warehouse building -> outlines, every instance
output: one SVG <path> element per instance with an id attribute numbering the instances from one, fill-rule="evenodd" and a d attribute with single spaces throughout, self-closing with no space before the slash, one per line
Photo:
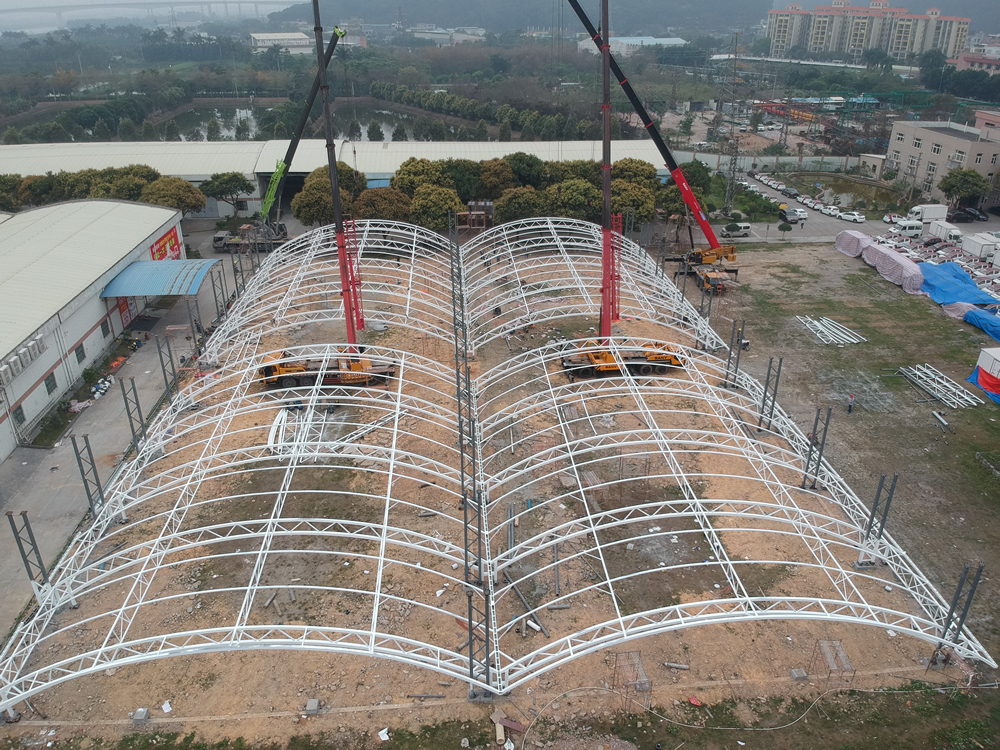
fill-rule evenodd
<path id="1" fill-rule="evenodd" d="M 100 362 L 118 335 L 140 314 L 146 305 L 145 297 L 101 298 L 104 288 L 132 263 L 139 261 L 178 260 L 184 257 L 180 211 L 150 205 L 107 200 L 85 200 L 51 205 L 11 215 L 0 215 L 0 462 L 10 455 L 18 443 L 27 442 L 50 409 L 80 381 L 84 369 Z"/>

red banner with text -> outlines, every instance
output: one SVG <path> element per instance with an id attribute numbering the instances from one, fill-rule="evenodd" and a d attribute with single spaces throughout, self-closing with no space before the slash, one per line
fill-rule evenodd
<path id="1" fill-rule="evenodd" d="M 181 248 L 178 234 L 176 226 L 160 238 L 150 247 L 152 260 L 163 260 L 165 259 L 176 260 L 181 258 Z"/>

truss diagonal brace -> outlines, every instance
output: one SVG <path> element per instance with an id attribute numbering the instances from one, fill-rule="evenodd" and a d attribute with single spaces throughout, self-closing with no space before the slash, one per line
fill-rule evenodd
<path id="1" fill-rule="evenodd" d="M 75 435 L 71 435 L 71 441 L 79 467 L 86 495 L 93 519 L 97 519 L 99 513 L 106 503 L 101 482 L 89 440 L 89 435 L 83 435 L 85 453 L 80 451 Z"/>
<path id="2" fill-rule="evenodd" d="M 971 567 L 967 562 L 960 577 L 958 586 L 952 600 L 942 631 L 941 639 L 928 665 L 933 666 L 939 663 L 942 651 L 947 647 L 945 643 L 949 638 L 950 634 L 954 630 L 954 640 L 958 640 L 970 609 L 973 598 L 978 587 L 985 564 L 981 561 L 971 582 L 967 589 L 968 575 Z M 961 613 L 956 617 L 959 607 L 961 607 Z"/>
<path id="3" fill-rule="evenodd" d="M 12 511 L 7 511 L 6 514 L 17 546 L 37 600 L 42 604 L 42 591 L 49 586 L 49 578 L 29 521 L 27 511 L 20 511 L 21 524 L 19 529 Z"/>

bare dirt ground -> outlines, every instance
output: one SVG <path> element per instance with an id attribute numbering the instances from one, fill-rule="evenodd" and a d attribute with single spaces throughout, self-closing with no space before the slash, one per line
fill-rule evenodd
<path id="1" fill-rule="evenodd" d="M 769 357 L 785 358 L 778 399 L 805 431 L 811 430 L 816 408 L 834 407 L 826 454 L 864 500 L 873 500 L 879 474 L 901 474 L 887 527 L 948 599 L 954 591 L 964 563 L 983 560 L 988 567 L 969 620 L 978 636 L 995 656 L 1000 650 L 997 626 L 998 590 L 988 578 L 998 562 L 996 517 L 1000 488 L 975 459 L 976 451 L 995 450 L 1000 443 L 1000 410 L 992 401 L 976 408 L 952 411 L 893 376 L 898 367 L 927 362 L 974 393 L 981 393 L 963 380 L 973 371 L 980 349 L 997 345 L 983 331 L 948 316 L 928 298 L 907 295 L 860 260 L 844 256 L 829 245 L 786 245 L 739 254 L 741 288 L 715 306 L 715 329 L 725 330 L 729 319 L 745 319 L 754 350 L 743 360 L 750 372 L 763 379 Z M 824 346 L 796 320 L 795 315 L 827 316 L 861 333 L 869 343 L 844 347 Z M 939 428 L 931 410 L 942 412 L 957 434 Z M 859 400 L 852 414 L 847 415 L 847 396 L 854 392 Z"/>
<path id="2" fill-rule="evenodd" d="M 902 473 L 888 526 L 948 598 L 964 561 L 984 560 L 996 564 L 995 491 L 969 455 L 1000 444 L 993 405 L 946 415 L 958 434 L 943 434 L 935 427 L 930 405 L 897 378 L 879 378 L 905 363 L 928 362 L 960 382 L 969 372 L 985 336 L 963 323 L 947 318 L 928 299 L 908 297 L 862 264 L 827 247 L 815 245 L 740 252 L 740 289 L 715 303 L 713 321 L 726 336 L 732 319 L 744 319 L 753 347 L 741 364 L 762 379 L 768 356 L 785 357 L 779 401 L 807 432 L 817 407 L 836 406 L 826 454 L 863 498 L 871 498 L 878 473 Z M 378 659 L 295 652 L 256 651 L 173 659 L 123 667 L 54 687 L 32 701 L 35 710 L 7 735 L 58 740 L 84 736 L 116 738 L 135 730 L 127 712 L 149 706 L 155 719 L 147 727 L 160 731 L 196 732 L 206 742 L 241 736 L 249 742 L 269 742 L 304 733 L 370 737 L 384 726 L 402 734 L 451 720 L 482 724 L 494 707 L 467 702 L 464 685 L 419 668 Z M 813 668 L 809 682 L 793 682 L 789 670 L 812 667 L 817 638 L 841 640 L 858 671 L 853 688 L 879 688 L 927 676 L 919 660 L 932 650 L 925 644 L 872 627 L 772 621 L 753 624 L 707 626 L 634 641 L 653 682 L 652 702 L 680 721 L 702 723 L 709 717 L 689 705 L 691 696 L 708 705 L 731 701 L 733 719 L 749 724 L 765 715 L 774 700 L 812 697 L 829 686 Z M 509 715 L 528 725 L 540 714 L 532 741 L 578 742 L 570 748 L 594 746 L 594 740 L 559 736 L 571 730 L 609 724 L 623 707 L 622 699 L 606 690 L 612 680 L 610 651 L 581 658 L 529 682 L 500 703 Z M 823 347 L 795 321 L 794 314 L 826 315 L 862 332 L 870 343 L 851 347 Z M 974 631 L 991 648 L 995 643 L 996 590 L 986 578 L 969 618 Z M 773 569 L 759 586 L 779 591 L 809 583 L 808 576 Z M 430 623 L 394 610 L 391 621 L 400 628 L 447 627 L 457 642 L 464 634 L 452 624 Z M 193 592 L 183 602 L 201 610 L 197 584 L 205 571 L 187 568 L 173 585 Z M 206 599 L 204 611 L 163 611 L 164 623 L 211 618 L 213 606 L 231 605 Z M 594 615 L 550 613 L 550 626 L 574 628 Z M 862 395 L 852 415 L 846 415 L 846 393 L 881 393 L 881 406 Z M 735 551 L 749 545 L 734 526 L 724 540 Z M 320 716 L 304 717 L 305 700 L 315 697 L 323 702 Z M 502 361 L 506 347 L 494 346 L 478 367 Z M 332 607 L 302 614 L 303 619 L 333 617 Z M 447 346 L 433 344 L 427 354 L 447 361 Z M 294 624 L 296 615 L 265 615 L 276 624 Z M 239 571 L 237 561 L 218 563 L 220 574 Z M 960 672 L 933 673 L 936 681 L 958 680 Z M 624 326 L 628 335 L 649 335 L 642 325 Z M 530 649 L 543 635 L 516 636 Z M 702 595 L 699 586 L 677 592 L 683 598 Z M 689 671 L 663 667 L 667 661 L 688 664 Z M 572 580 L 581 580 L 583 571 L 566 564 Z M 705 477 L 724 492 L 722 479 Z M 397 331 L 379 345 L 407 335 Z M 245 512 L 242 506 L 230 506 L 226 513 Z"/>

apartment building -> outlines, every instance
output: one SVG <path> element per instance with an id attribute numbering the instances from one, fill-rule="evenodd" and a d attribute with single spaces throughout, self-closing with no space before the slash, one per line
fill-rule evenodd
<path id="1" fill-rule="evenodd" d="M 937 8 L 929 8 L 925 14 L 912 14 L 908 9 L 891 7 L 886 0 L 872 0 L 868 7 L 851 6 L 848 0 L 833 0 L 830 5 L 817 6 L 813 11 L 807 11 L 799 3 L 792 3 L 783 10 L 771 10 L 768 15 L 768 35 L 771 40 L 771 57 L 786 57 L 793 47 L 803 47 L 810 53 L 835 53 L 844 55 L 845 60 L 859 57 L 865 50 L 878 49 L 887 50 L 891 56 L 901 59 L 935 49 L 941 50 L 949 59 L 956 56 L 965 48 L 970 19 L 942 15 Z"/>
<path id="2" fill-rule="evenodd" d="M 950 122 L 897 121 L 893 124 L 884 169 L 898 172 L 898 178 L 913 184 L 927 195 L 942 202 L 948 201 L 937 185 L 952 169 L 974 169 L 989 180 L 994 189 L 982 197 L 978 205 L 984 209 L 1000 204 L 1000 180 L 996 177 L 1000 169 L 1000 112 L 977 111 L 976 128 Z"/>
<path id="3" fill-rule="evenodd" d="M 981 70 L 991 75 L 1000 74 L 1000 54 L 993 54 L 991 55 L 966 52 L 959 55 L 955 63 L 957 71 L 972 70 Z"/>

